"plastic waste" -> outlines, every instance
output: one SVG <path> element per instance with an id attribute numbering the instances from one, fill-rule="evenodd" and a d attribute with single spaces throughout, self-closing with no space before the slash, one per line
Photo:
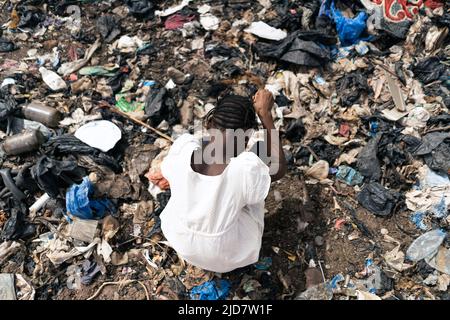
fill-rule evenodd
<path id="1" fill-rule="evenodd" d="M 18 48 L 13 42 L 5 38 L 1 37 L 0 38 L 0 52 L 9 52 L 17 50 Z"/>
<path id="2" fill-rule="evenodd" d="M 353 186 L 358 185 L 362 183 L 364 178 L 359 172 L 352 168 L 348 166 L 343 165 L 338 167 L 338 172 L 337 170 L 336 176 L 339 180 L 343 181 L 347 184 Z"/>
<path id="3" fill-rule="evenodd" d="M 114 16 L 110 15 L 105 15 L 100 17 L 99 17 L 96 22 L 96 26 L 97 30 L 100 34 L 104 40 L 104 41 L 108 43 L 114 40 L 121 33 L 120 26 L 118 19 Z"/>
<path id="4" fill-rule="evenodd" d="M 10 119 L 9 117 L 11 132 L 14 135 L 22 133 L 25 131 L 29 131 L 38 130 L 44 136 L 46 140 L 52 136 L 53 134 L 50 129 L 46 127 L 46 126 L 39 122 L 29 120 L 15 117 L 11 117 Z"/>
<path id="5" fill-rule="evenodd" d="M 0 175 L 2 180 L 5 187 L 5 189 L 3 189 L 2 193 L 4 193 L 4 191 L 9 191 L 13 196 L 16 200 L 21 201 L 25 199 L 26 199 L 26 195 L 17 187 L 16 183 L 17 177 L 15 180 L 12 176 L 11 173 L 11 169 L 7 168 L 4 168 L 0 170 Z"/>
<path id="6" fill-rule="evenodd" d="M 424 219 L 426 216 L 427 215 L 423 212 L 418 211 L 418 212 L 413 213 L 410 217 L 411 222 L 413 222 L 416 226 L 418 228 L 424 231 L 428 230 L 429 227 L 425 224 Z"/>
<path id="7" fill-rule="evenodd" d="M 33 218 L 40 209 L 50 200 L 50 196 L 46 193 L 44 193 L 34 204 L 29 207 L 30 217 L 32 217 Z"/>
<path id="8" fill-rule="evenodd" d="M 2 82 L 0 86 L 0 88 L 2 88 L 9 85 L 13 85 L 17 83 L 16 82 L 15 79 L 11 78 L 5 78 Z"/>
<path id="9" fill-rule="evenodd" d="M 382 300 L 380 297 L 372 293 L 364 291 L 358 290 L 356 290 L 357 296 L 357 300 Z"/>
<path id="10" fill-rule="evenodd" d="M 359 153 L 357 161 L 357 165 L 358 169 L 362 176 L 366 177 L 373 180 L 378 181 L 381 176 L 381 169 L 379 161 L 377 156 L 378 148 L 379 141 L 381 140 L 381 134 L 377 134 L 374 138 L 370 139 L 366 145 Z"/>
<path id="11" fill-rule="evenodd" d="M 57 110 L 42 103 L 34 101 L 29 104 L 22 107 L 22 111 L 26 119 L 39 122 L 49 127 L 53 128 L 58 126 L 59 122 L 62 118 L 62 114 Z"/>
<path id="12" fill-rule="evenodd" d="M 58 197 L 60 193 L 60 190 L 64 189 L 75 183 L 80 183 L 85 173 L 84 169 L 78 166 L 76 160 L 68 156 L 65 160 L 61 161 L 50 158 L 46 156 L 42 156 L 31 169 L 31 173 L 41 190 L 45 191 L 50 197 L 54 199 Z"/>
<path id="13" fill-rule="evenodd" d="M 301 293 L 297 296 L 295 300 L 332 300 L 333 296 L 332 286 L 328 283 L 321 283 L 321 284 L 308 288 L 307 290 Z"/>
<path id="14" fill-rule="evenodd" d="M 390 214 L 396 203 L 396 200 L 398 196 L 397 193 L 385 188 L 380 184 L 376 182 L 371 182 L 364 185 L 360 193 L 358 193 L 357 198 L 358 202 L 365 208 L 376 215 L 381 216 L 386 216 Z"/>
<path id="15" fill-rule="evenodd" d="M 92 242 L 95 236 L 98 224 L 97 220 L 78 219 L 74 219 L 69 225 L 69 236 L 74 239 L 85 242 L 90 243 Z"/>
<path id="16" fill-rule="evenodd" d="M 94 187 L 88 177 L 84 177 L 81 184 L 75 184 L 70 187 L 66 194 L 66 205 L 67 213 L 76 217 L 83 219 L 99 219 L 104 217 L 109 212 L 115 212 L 115 208 L 111 201 L 107 199 L 101 199 L 97 200 L 91 199 L 94 192 Z"/>
<path id="17" fill-rule="evenodd" d="M 208 281 L 198 286 L 192 288 L 190 294 L 191 300 L 224 300 L 229 295 L 230 285 L 229 281 L 222 279 L 218 281 Z"/>
<path id="18" fill-rule="evenodd" d="M 43 81 L 54 91 L 57 91 L 67 89 L 67 85 L 65 81 L 56 73 L 43 67 L 40 67 L 39 70 L 42 76 Z"/>
<path id="19" fill-rule="evenodd" d="M 32 151 L 37 149 L 45 140 L 45 139 L 41 132 L 37 130 L 31 130 L 26 132 L 19 134 L 6 138 L 3 144 L 3 150 L 9 155 L 16 155 Z"/>
<path id="20" fill-rule="evenodd" d="M 98 263 L 89 261 L 90 260 L 85 260 L 82 265 L 82 269 L 81 284 L 86 285 L 90 285 L 93 281 L 96 276 L 100 273 L 102 269 Z"/>
<path id="21" fill-rule="evenodd" d="M 0 273 L 0 300 L 16 300 L 15 282 L 14 275 L 15 274 L 7 273 Z"/>
<path id="22" fill-rule="evenodd" d="M 308 176 L 318 180 L 322 180 L 327 178 L 329 171 L 329 165 L 327 161 L 324 160 L 320 160 L 317 162 L 307 170 L 305 174 Z"/>
<path id="23" fill-rule="evenodd" d="M 165 25 L 165 29 L 170 30 L 175 30 L 179 29 L 183 27 L 185 23 L 189 22 L 195 19 L 195 16 L 191 15 L 192 16 L 186 16 L 179 14 L 175 14 L 167 18 L 164 24 Z"/>
<path id="24" fill-rule="evenodd" d="M 64 26 L 68 29 L 69 29 L 72 35 L 75 35 L 79 33 L 81 29 L 81 9 L 79 6 L 75 5 L 69 5 L 66 9 L 66 13 L 70 15 L 69 17 L 65 18 L 65 22 Z"/>
<path id="25" fill-rule="evenodd" d="M 118 66 L 107 67 L 99 66 L 89 66 L 80 69 L 79 72 L 80 75 L 102 76 L 106 76 L 111 77 L 115 75 L 118 68 Z"/>
<path id="26" fill-rule="evenodd" d="M 34 28 L 41 23 L 45 21 L 46 17 L 45 13 L 40 9 L 36 7 L 30 6 L 18 6 L 18 11 L 20 14 L 20 20 L 18 26 L 20 28 Z"/>
<path id="27" fill-rule="evenodd" d="M 176 107 L 175 103 L 172 98 L 167 95 L 167 89 L 163 88 L 160 89 L 153 87 L 148 96 L 145 102 L 145 113 L 150 119 L 153 125 L 157 126 L 162 122 L 160 121 L 166 120 L 170 126 L 178 122 L 180 116 L 178 107 Z"/>
<path id="28" fill-rule="evenodd" d="M 286 38 L 287 34 L 285 31 L 278 29 L 272 27 L 264 22 L 260 21 L 256 22 L 252 22 L 252 24 L 246 29 L 244 31 L 255 35 L 261 38 L 272 40 L 281 40 L 285 38 Z"/>
<path id="29" fill-rule="evenodd" d="M 101 43 L 98 39 L 86 52 L 84 58 L 71 62 L 67 62 L 61 65 L 62 66 L 58 69 L 58 73 L 65 77 L 66 76 L 77 71 L 87 64 L 96 50 L 100 47 Z"/>
<path id="30" fill-rule="evenodd" d="M 169 67 L 167 70 L 167 73 L 169 77 L 173 80 L 175 84 L 180 85 L 184 84 L 188 78 L 188 75 L 185 75 L 184 73 L 177 69 L 173 67 Z"/>
<path id="31" fill-rule="evenodd" d="M 434 256 L 430 258 L 430 257 L 425 258 L 425 261 L 432 267 L 440 272 L 450 275 L 450 250 L 442 246 L 438 249 L 438 253 Z"/>
<path id="32" fill-rule="evenodd" d="M 219 26 L 220 22 L 220 19 L 210 13 L 205 13 L 207 14 L 202 14 L 200 17 L 200 23 L 205 30 L 217 30 Z"/>
<path id="33" fill-rule="evenodd" d="M 345 75 L 336 81 L 336 92 L 338 92 L 343 106 L 349 107 L 361 101 L 362 97 L 372 91 L 368 84 L 367 80 L 367 76 L 360 70 L 356 70 L 351 72 L 345 73 Z"/>
<path id="34" fill-rule="evenodd" d="M 432 132 L 427 134 L 423 137 L 423 138 L 421 143 L 414 152 L 415 155 L 425 155 L 430 153 L 440 145 L 445 139 L 450 138 L 450 133 L 444 132 Z"/>
<path id="35" fill-rule="evenodd" d="M 126 97 L 118 95 L 116 95 L 116 107 L 125 112 L 134 112 L 145 109 L 144 108 L 144 103 L 139 101 L 128 101 Z"/>
<path id="36" fill-rule="evenodd" d="M 345 17 L 340 11 L 336 8 L 334 0 L 332 0 L 331 5 L 329 11 L 325 10 L 324 13 L 328 14 L 329 17 L 333 19 L 336 25 L 336 29 L 342 46 L 347 46 L 355 44 L 364 39 L 361 38 L 362 33 L 366 30 L 366 21 L 368 17 L 367 13 L 363 12 L 359 12 L 353 19 Z M 328 1 L 324 1 L 325 4 Z"/>
<path id="37" fill-rule="evenodd" d="M 258 261 L 258 262 L 254 264 L 254 267 L 258 270 L 266 270 L 270 268 L 272 264 L 272 258 L 270 257 L 263 257 L 263 258 Z"/>
<path id="38" fill-rule="evenodd" d="M 128 7 L 129 8 L 129 12 L 134 16 L 138 18 L 145 18 L 149 19 L 153 18 L 154 14 L 155 5 L 153 1 L 154 0 L 126 0 L 125 3 Z"/>
<path id="39" fill-rule="evenodd" d="M 428 57 L 419 62 L 411 68 L 416 78 L 424 84 L 428 84 L 434 81 L 436 81 L 442 78 L 443 81 L 448 78 L 450 72 L 446 66 L 441 61 L 437 56 L 431 56 L 433 57 Z"/>
<path id="40" fill-rule="evenodd" d="M 155 11 L 155 15 L 163 17 L 171 15 L 182 9 L 188 5 L 192 0 L 182 0 L 180 4 L 169 8 L 162 11 Z"/>
<path id="41" fill-rule="evenodd" d="M 43 147 L 47 155 L 51 155 L 56 154 L 61 155 L 69 155 L 71 154 L 79 156 L 80 155 L 86 155 L 98 164 L 104 165 L 108 167 L 117 173 L 121 171 L 121 168 L 117 160 L 113 157 L 101 151 L 86 144 L 71 134 L 63 134 L 65 135 L 55 136 L 51 138 L 45 143 Z"/>
<path id="42" fill-rule="evenodd" d="M 400 250 L 400 245 L 398 245 L 392 250 L 388 252 L 383 256 L 387 264 L 388 265 L 398 271 L 401 272 L 408 269 L 412 267 L 413 265 L 405 263 L 405 254 L 401 251 Z"/>
<path id="43" fill-rule="evenodd" d="M 24 219 L 26 210 L 25 204 L 15 201 L 14 206 L 11 210 L 10 217 L 6 222 L 0 235 L 0 239 L 8 241 L 13 240 L 24 239 L 34 235 L 36 230 L 35 225 L 26 223 Z"/>
<path id="44" fill-rule="evenodd" d="M 83 142 L 90 146 L 98 149 L 104 152 L 106 152 L 113 148 L 117 142 L 121 139 L 122 135 L 121 130 L 113 123 L 109 121 L 103 120 L 90 122 L 80 127 L 75 133 L 75 137 L 79 139 Z"/>
<path id="45" fill-rule="evenodd" d="M 142 47 L 145 43 L 138 37 L 137 36 L 131 37 L 125 35 L 121 37 L 114 43 L 116 45 L 118 50 L 123 53 L 131 53 Z"/>
<path id="46" fill-rule="evenodd" d="M 416 262 L 423 259 L 433 257 L 437 252 L 440 246 L 446 237 L 446 233 L 440 229 L 435 229 L 424 234 L 419 237 L 413 241 L 409 247 L 406 252 L 406 257 L 410 260 Z"/>

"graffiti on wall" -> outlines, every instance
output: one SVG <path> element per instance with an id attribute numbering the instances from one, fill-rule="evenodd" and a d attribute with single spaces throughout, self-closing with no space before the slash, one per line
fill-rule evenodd
<path id="1" fill-rule="evenodd" d="M 395 22 L 399 22 L 412 19 L 418 13 L 421 8 L 427 8 L 432 10 L 437 8 L 443 6 L 442 1 L 438 0 L 371 0 L 372 3 L 378 6 L 382 7 L 383 12 L 385 17 L 389 20 Z"/>

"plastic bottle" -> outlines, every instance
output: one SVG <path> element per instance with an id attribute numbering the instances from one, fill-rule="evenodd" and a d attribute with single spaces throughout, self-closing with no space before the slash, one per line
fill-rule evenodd
<path id="1" fill-rule="evenodd" d="M 49 127 L 57 127 L 63 115 L 56 109 L 37 102 L 33 102 L 24 106 L 22 110 L 25 118 L 31 120 L 39 122 Z"/>
<path id="2" fill-rule="evenodd" d="M 16 155 L 32 151 L 38 148 L 45 140 L 45 139 L 41 132 L 37 130 L 31 130 L 6 138 L 3 144 L 3 148 L 6 154 L 11 155 Z"/>
<path id="3" fill-rule="evenodd" d="M 43 67 L 39 67 L 39 71 L 41 74 L 43 80 L 53 91 L 57 91 L 65 89 L 67 89 L 67 85 L 63 79 L 57 74 L 54 72 Z"/>
<path id="4" fill-rule="evenodd" d="M 446 237 L 446 233 L 440 229 L 436 229 L 426 233 L 415 239 L 406 252 L 406 256 L 409 260 L 413 261 L 417 261 L 434 256 L 437 252 L 440 246 Z"/>

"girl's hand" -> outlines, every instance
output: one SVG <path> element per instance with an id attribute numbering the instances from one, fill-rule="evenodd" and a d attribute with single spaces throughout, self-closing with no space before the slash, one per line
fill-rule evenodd
<path id="1" fill-rule="evenodd" d="M 256 112 L 260 117 L 264 116 L 271 115 L 271 109 L 274 103 L 274 99 L 272 93 L 269 91 L 265 89 L 259 89 L 253 98 L 254 107 Z"/>

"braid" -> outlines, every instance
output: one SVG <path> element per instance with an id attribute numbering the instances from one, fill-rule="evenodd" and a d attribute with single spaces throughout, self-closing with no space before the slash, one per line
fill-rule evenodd
<path id="1" fill-rule="evenodd" d="M 219 129 L 242 129 L 246 130 L 251 128 L 256 129 L 258 125 L 256 118 L 256 114 L 251 101 L 247 98 L 236 95 L 228 95 L 219 100 L 217 106 L 209 111 L 204 118 L 204 124 Z"/>

